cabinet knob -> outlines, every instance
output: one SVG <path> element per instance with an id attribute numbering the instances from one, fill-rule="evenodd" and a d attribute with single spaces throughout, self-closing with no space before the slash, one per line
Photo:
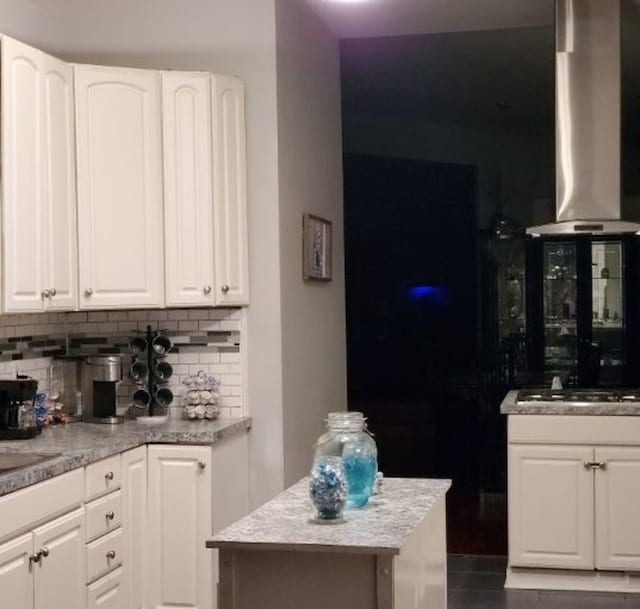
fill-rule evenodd
<path id="1" fill-rule="evenodd" d="M 202 461 L 198 461 L 198 466 L 201 470 L 206 468 L 206 462 Z"/>
<path id="2" fill-rule="evenodd" d="M 204 292 L 204 294 L 210 294 L 212 290 L 212 287 L 210 285 L 206 285 L 203 290 Z"/>
<path id="3" fill-rule="evenodd" d="M 229 290 L 230 289 L 228 285 L 227 284 L 223 284 L 221 287 L 221 291 L 226 294 Z"/>
<path id="4" fill-rule="evenodd" d="M 47 547 L 43 547 L 40 551 L 40 554 L 45 558 L 49 556 L 50 552 L 48 548 Z"/>
<path id="5" fill-rule="evenodd" d="M 85 289 L 85 295 L 87 296 L 91 296 L 93 294 L 93 290 L 92 288 L 89 288 Z"/>
<path id="6" fill-rule="evenodd" d="M 50 295 L 53 297 L 55 297 L 57 293 L 57 290 L 55 288 L 51 288 L 50 291 Z"/>
<path id="7" fill-rule="evenodd" d="M 30 563 L 39 563 L 42 557 L 42 554 L 40 550 L 39 552 L 31 554 L 29 558 Z"/>
<path id="8" fill-rule="evenodd" d="M 50 296 L 51 295 L 49 290 L 47 289 L 46 289 L 42 291 L 42 297 L 45 298 L 49 298 Z"/>
<path id="9" fill-rule="evenodd" d="M 112 560 L 114 560 L 116 557 L 116 552 L 113 550 L 111 550 L 106 553 L 106 555 L 107 559 Z"/>
<path id="10" fill-rule="evenodd" d="M 115 513 L 112 511 L 110 511 L 106 513 L 106 519 L 110 520 L 114 520 L 115 516 Z"/>
<path id="11" fill-rule="evenodd" d="M 105 479 L 108 481 L 110 481 L 114 479 L 114 473 L 111 471 L 110 471 L 105 474 Z"/>

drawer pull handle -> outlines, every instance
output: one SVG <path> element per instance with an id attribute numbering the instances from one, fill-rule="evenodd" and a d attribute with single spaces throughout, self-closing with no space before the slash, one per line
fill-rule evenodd
<path id="1" fill-rule="evenodd" d="M 227 284 L 223 284 L 221 287 L 221 291 L 226 294 L 227 293 L 228 293 L 230 289 L 228 285 Z"/>
<path id="2" fill-rule="evenodd" d="M 49 290 L 47 289 L 46 289 L 42 291 L 42 297 L 45 298 L 49 298 L 50 296 L 51 295 Z"/>
<path id="3" fill-rule="evenodd" d="M 86 288 L 85 290 L 85 294 L 88 298 L 89 297 L 93 295 L 93 289 L 91 288 Z"/>
<path id="4" fill-rule="evenodd" d="M 198 461 L 198 467 L 202 470 L 206 468 L 206 462 L 202 461 Z"/>
<path id="5" fill-rule="evenodd" d="M 112 471 L 105 473 L 105 479 L 108 481 L 110 481 L 114 479 L 114 474 Z"/>
<path id="6" fill-rule="evenodd" d="M 42 552 L 40 551 L 38 552 L 30 555 L 29 558 L 30 563 L 39 563 L 42 557 Z"/>
<path id="7" fill-rule="evenodd" d="M 212 290 L 212 288 L 210 285 L 206 285 L 203 290 L 206 295 L 210 294 Z"/>
<path id="8" fill-rule="evenodd" d="M 106 513 L 106 519 L 110 520 L 114 520 L 115 516 L 115 513 L 112 511 L 110 511 Z"/>
<path id="9" fill-rule="evenodd" d="M 41 555 L 45 558 L 49 556 L 50 552 L 48 548 L 47 547 L 43 547 L 40 551 Z"/>
<path id="10" fill-rule="evenodd" d="M 594 470 L 599 469 L 606 469 L 606 462 L 598 461 L 588 461 L 584 462 L 584 464 L 585 469 L 590 469 Z"/>
<path id="11" fill-rule="evenodd" d="M 50 293 L 51 296 L 54 297 L 57 295 L 57 291 L 56 288 L 51 288 Z"/>
<path id="12" fill-rule="evenodd" d="M 113 550 L 111 550 L 106 553 L 107 560 L 114 560 L 116 557 L 116 552 Z"/>

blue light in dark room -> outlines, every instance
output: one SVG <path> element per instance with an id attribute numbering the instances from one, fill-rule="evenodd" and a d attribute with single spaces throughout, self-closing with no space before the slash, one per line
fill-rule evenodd
<path id="1" fill-rule="evenodd" d="M 407 294 L 410 299 L 416 301 L 427 301 L 444 307 L 449 301 L 448 289 L 444 286 L 432 285 L 425 285 L 421 284 L 408 287 L 407 290 Z"/>

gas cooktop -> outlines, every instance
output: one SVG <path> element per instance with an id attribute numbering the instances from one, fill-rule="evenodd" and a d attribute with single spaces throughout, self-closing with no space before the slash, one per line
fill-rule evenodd
<path id="1" fill-rule="evenodd" d="M 530 389 L 520 390 L 517 395 L 516 403 L 535 402 L 560 402 L 577 404 L 582 403 L 590 404 L 607 403 L 640 403 L 640 388 L 622 389 L 603 390 L 599 389 L 565 389 L 561 390 L 543 389 Z"/>

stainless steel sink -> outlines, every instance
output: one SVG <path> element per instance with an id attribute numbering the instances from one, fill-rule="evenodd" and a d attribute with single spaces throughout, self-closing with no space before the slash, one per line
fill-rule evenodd
<path id="1" fill-rule="evenodd" d="M 8 471 L 30 466 L 59 456 L 60 453 L 30 453 L 8 452 L 0 452 L 0 474 L 4 473 Z"/>

